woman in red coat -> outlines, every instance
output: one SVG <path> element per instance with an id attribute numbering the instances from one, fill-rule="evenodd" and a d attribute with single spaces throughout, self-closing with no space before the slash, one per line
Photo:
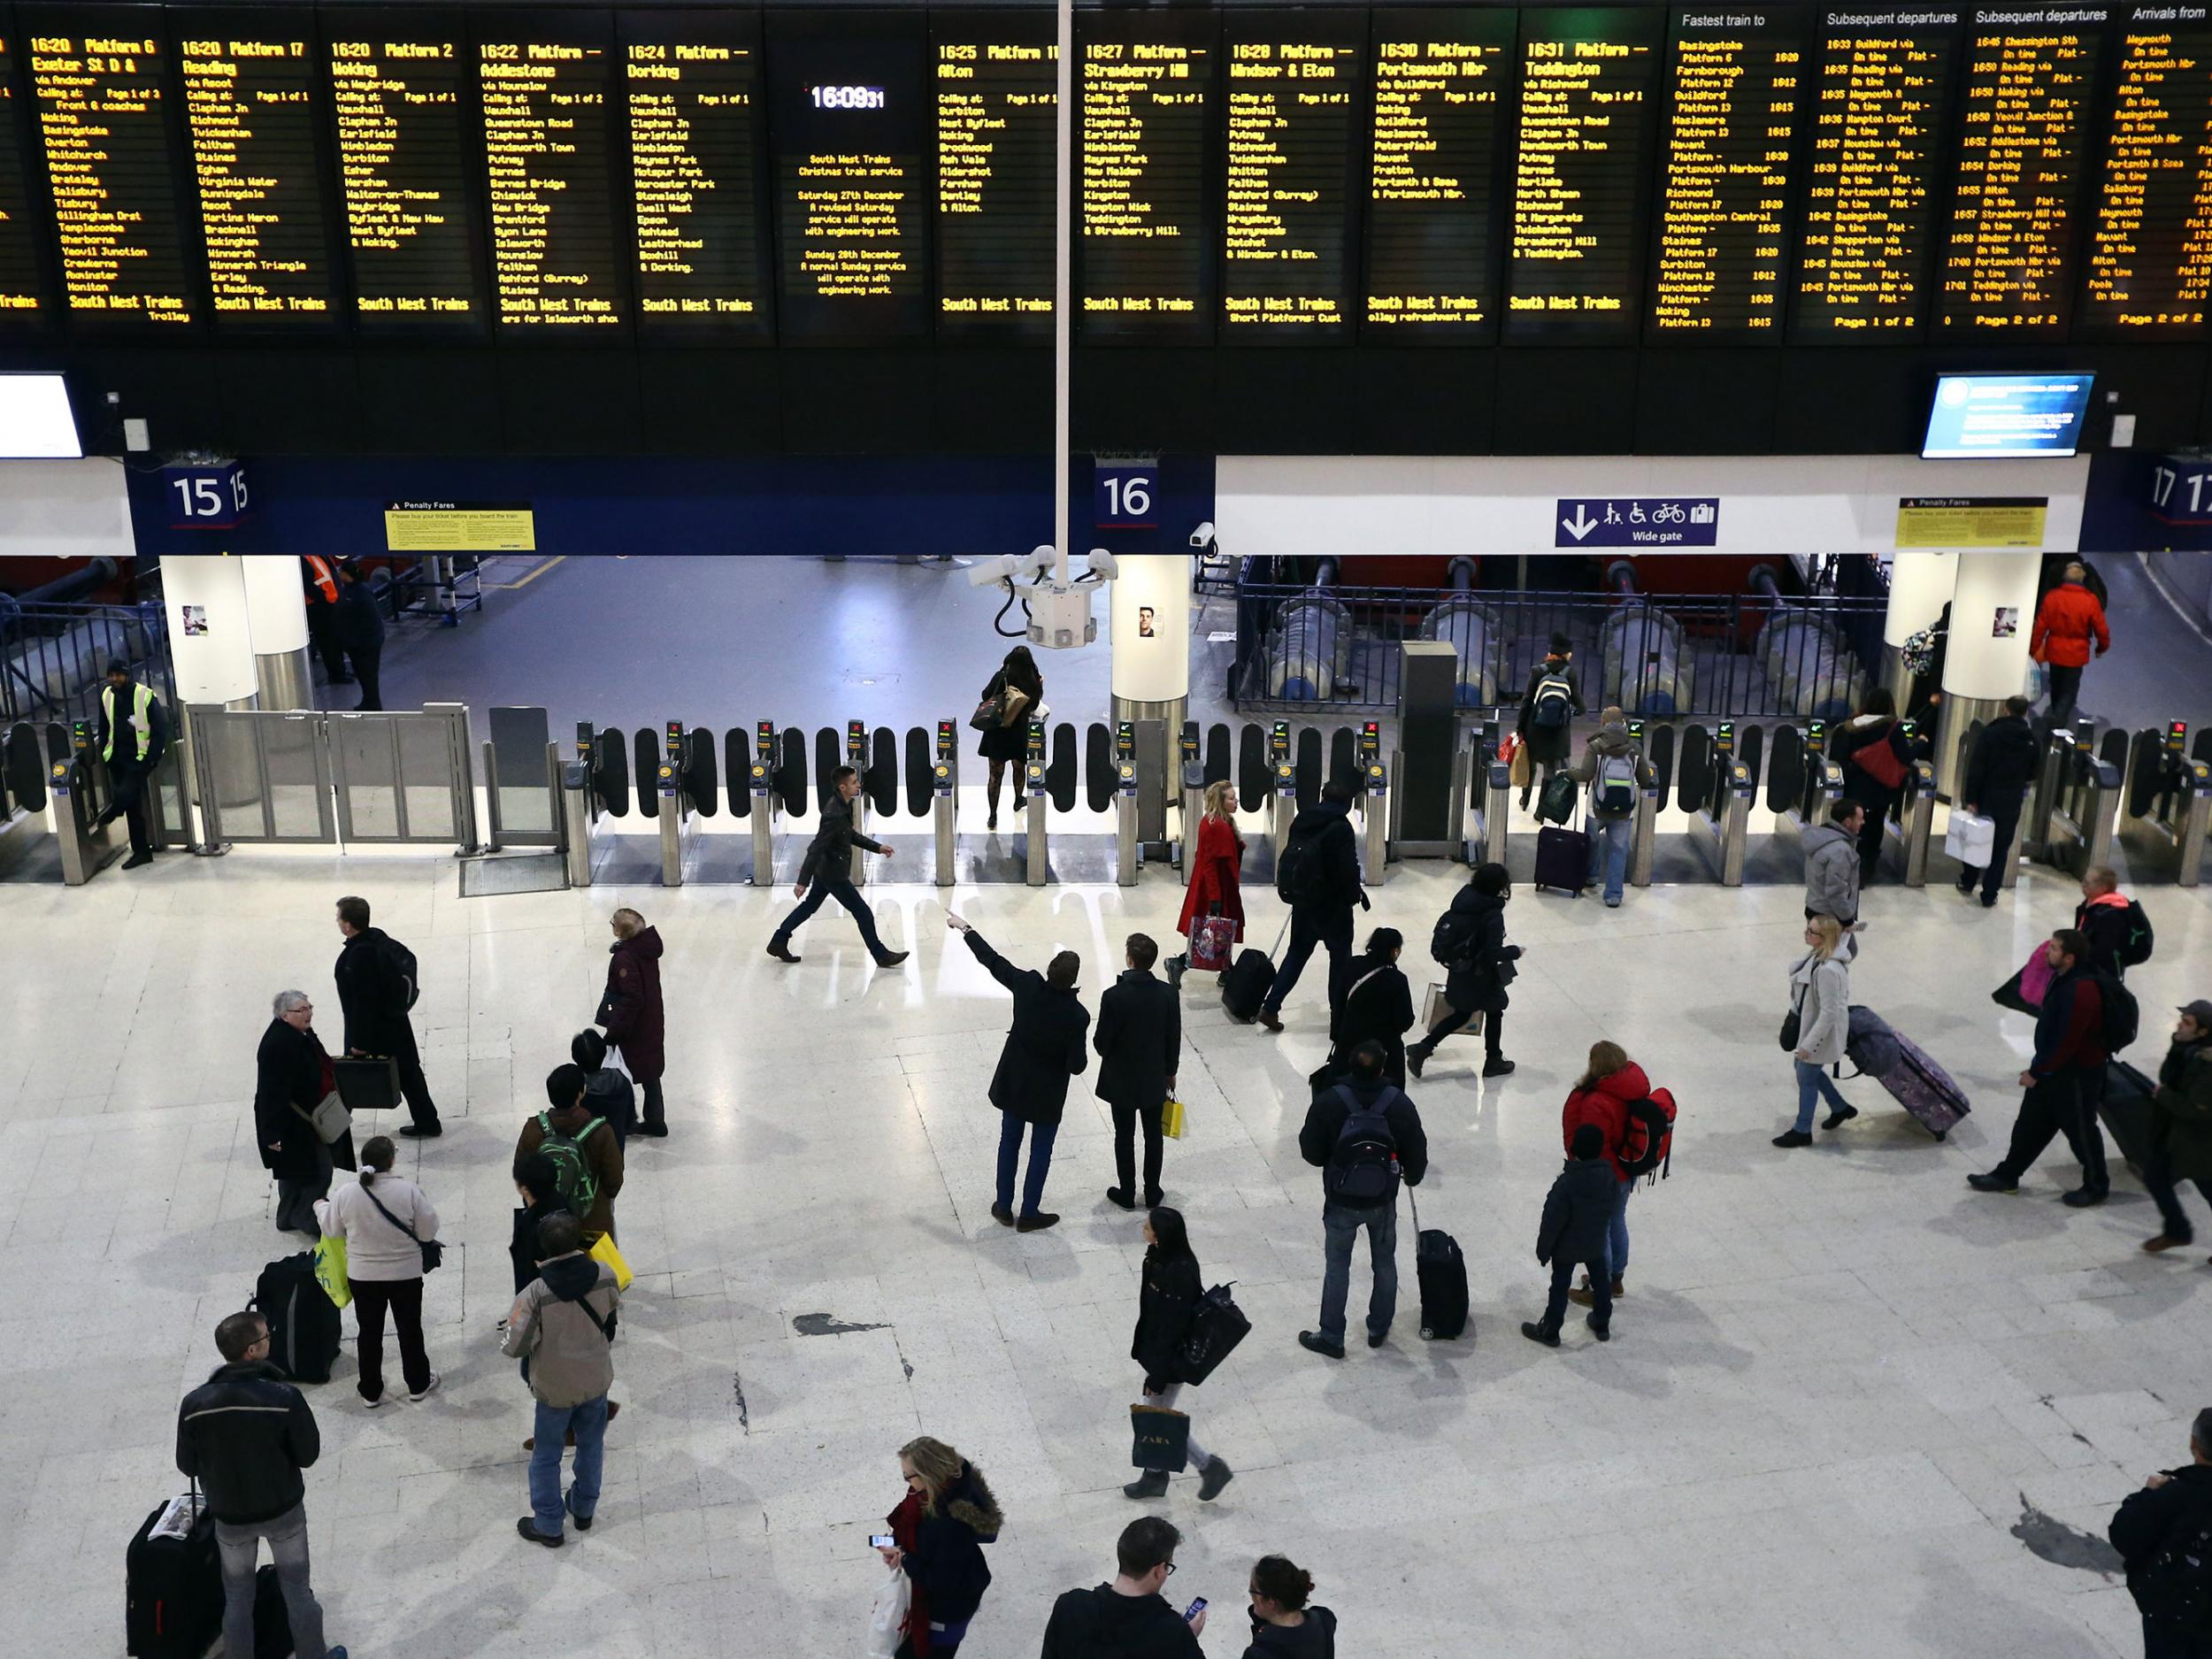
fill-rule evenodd
<path id="1" fill-rule="evenodd" d="M 1563 1141 L 1571 1148 L 1577 1129 L 1586 1123 L 1598 1126 L 1618 1182 L 1609 1227 L 1613 1295 L 1622 1294 L 1630 1245 L 1624 1211 L 1633 1183 L 1621 1158 L 1629 1133 L 1628 1103 L 1653 1095 L 1647 1075 L 1616 1042 L 1598 1041 L 1589 1051 L 1587 1069 L 1569 1095 L 1563 1112 Z M 1581 1287 L 1569 1294 L 1580 1305 L 1590 1305 L 1592 1299 L 1586 1275 Z"/>
<path id="2" fill-rule="evenodd" d="M 644 1116 L 634 1133 L 659 1138 L 666 1135 L 661 1080 L 664 1069 L 664 1011 L 659 976 L 663 943 L 656 929 L 646 925 L 639 912 L 626 908 L 617 910 L 611 920 L 617 942 L 611 947 L 605 990 L 594 1022 L 604 1028 L 609 1045 L 619 1050 L 623 1064 L 640 1088 Z"/>
<path id="3" fill-rule="evenodd" d="M 1245 845 L 1233 821 L 1239 803 L 1233 783 L 1225 780 L 1208 786 L 1195 846 L 1189 857 L 1188 887 L 1178 928 L 1187 939 L 1196 921 L 1215 913 L 1233 920 L 1233 942 L 1242 942 L 1244 917 L 1240 894 L 1240 864 Z"/>

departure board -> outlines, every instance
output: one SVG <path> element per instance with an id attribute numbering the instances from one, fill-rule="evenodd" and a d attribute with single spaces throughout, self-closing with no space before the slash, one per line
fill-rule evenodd
<path id="1" fill-rule="evenodd" d="M 1803 15 L 1789 9 L 1686 10 L 1674 12 L 1668 55 L 1666 128 L 1658 186 L 1657 220 L 1647 334 L 1654 341 L 1773 341 L 1781 338 L 1788 286 L 1789 195 L 1793 157 L 1810 88 L 1803 62 Z"/>
<path id="2" fill-rule="evenodd" d="M 1599 344 L 1633 341 L 1642 287 L 1646 183 L 1664 12 L 1651 9 L 1579 8 L 1526 12 L 1521 17 L 1519 116 L 1507 270 L 1504 337 L 1510 343 Z"/>
<path id="3" fill-rule="evenodd" d="M 1078 323 L 1086 339 L 1202 342 L 1213 337 L 1213 241 L 1218 213 L 1211 159 L 1214 86 L 1219 43 L 1216 17 L 1208 11 L 1086 12 L 1078 15 Z"/>
<path id="4" fill-rule="evenodd" d="M 2160 4 L 2124 8 L 2117 44 L 2117 73 L 2076 324 L 2078 332 L 2149 339 L 2193 338 L 2202 332 L 2212 296 L 2212 25 L 2206 5 Z"/>
<path id="5" fill-rule="evenodd" d="M 1348 335 L 1356 313 L 1351 242 L 1356 163 L 1362 122 L 1367 19 L 1356 11 L 1233 11 L 1224 14 L 1227 141 L 1223 228 L 1222 320 L 1224 341 L 1341 339 Z"/>
<path id="6" fill-rule="evenodd" d="M 2071 4 L 2036 12 L 1978 11 L 1968 50 L 1954 166 L 1951 215 L 1936 317 L 1938 334 L 1960 339 L 2000 332 L 2022 339 L 2062 339 L 2070 319 L 2074 283 L 2072 253 L 2088 159 L 2091 111 L 2108 9 Z"/>
<path id="7" fill-rule="evenodd" d="M 0 10 L 0 331 L 43 322 L 49 310 L 38 251 L 39 237 L 30 219 L 27 160 L 22 119 L 22 102 L 15 91 L 19 40 L 8 26 L 7 13 Z"/>
<path id="8" fill-rule="evenodd" d="M 337 298 L 319 141 L 324 125 L 312 12 L 303 10 L 191 14 L 176 44 L 207 266 L 211 311 L 219 329 L 335 328 L 342 319 Z"/>
<path id="9" fill-rule="evenodd" d="M 496 320 L 504 337 L 586 336 L 621 330 L 630 322 L 626 257 L 618 247 L 610 144 L 616 84 L 615 55 L 604 13 L 545 13 L 539 19 L 503 14 L 491 32 L 475 35 Z"/>
<path id="10" fill-rule="evenodd" d="M 181 329 L 195 321 L 195 309 L 181 237 L 168 115 L 165 52 L 157 12 L 86 6 L 23 12 L 32 92 L 57 227 L 65 303 L 71 321 L 90 327 Z"/>
<path id="11" fill-rule="evenodd" d="M 1364 324 L 1378 333 L 1465 342 L 1491 336 L 1494 328 L 1499 275 L 1494 213 L 1502 102 L 1511 83 L 1517 18 L 1509 9 L 1405 9 L 1373 12 L 1372 122 L 1365 209 Z"/>
<path id="12" fill-rule="evenodd" d="M 1056 268 L 1055 234 L 1057 47 L 1056 19 L 1048 11 L 937 12 L 932 18 L 937 175 L 935 244 L 938 332 L 946 337 L 995 334 L 1047 339 L 1051 335 Z"/>
<path id="13" fill-rule="evenodd" d="M 1815 122 L 1809 150 L 1807 199 L 1796 285 L 1795 336 L 1812 341 L 1916 335 L 1929 317 L 1929 257 L 1937 240 L 1937 202 L 1947 98 L 1957 55 L 1959 13 L 1954 9 L 1914 12 L 1829 13 L 1823 32 L 1813 80 Z"/>
<path id="14" fill-rule="evenodd" d="M 420 13 L 357 13 L 349 11 L 326 19 L 339 173 L 357 326 L 369 333 L 472 333 L 480 331 L 488 316 L 482 276 L 481 242 L 463 138 L 472 71 L 457 17 Z"/>
<path id="15" fill-rule="evenodd" d="M 622 55 L 635 238 L 638 326 L 649 339 L 768 338 L 772 333 L 772 281 L 764 188 L 765 121 L 764 62 L 757 12 L 632 13 L 624 17 Z"/>
<path id="16" fill-rule="evenodd" d="M 777 12 L 768 17 L 783 336 L 803 342 L 859 343 L 927 335 L 929 323 L 928 172 L 926 150 L 931 84 L 925 76 L 926 19 L 921 12 Z"/>

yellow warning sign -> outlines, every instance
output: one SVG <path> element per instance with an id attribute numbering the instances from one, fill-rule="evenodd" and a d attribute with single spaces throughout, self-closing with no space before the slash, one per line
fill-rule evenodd
<path id="1" fill-rule="evenodd" d="M 2047 498 L 1901 498 L 1894 540 L 1897 549 L 2039 549 L 2043 546 Z"/>
<path id="2" fill-rule="evenodd" d="M 529 503 L 476 503 L 429 501 L 395 501 L 385 503 L 384 514 L 388 550 L 396 553 L 535 551 L 534 512 Z"/>

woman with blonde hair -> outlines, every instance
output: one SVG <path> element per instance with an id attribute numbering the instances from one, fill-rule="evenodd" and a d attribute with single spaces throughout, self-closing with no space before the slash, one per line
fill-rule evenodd
<path id="1" fill-rule="evenodd" d="M 924 1435 L 901 1448 L 900 1466 L 908 1488 L 905 1497 L 887 1518 L 894 1542 L 879 1549 L 887 1565 L 903 1572 L 910 1581 L 911 1601 L 896 1659 L 953 1659 L 992 1577 L 979 1546 L 996 1540 L 1003 1518 L 980 1472 L 946 1443 Z"/>
<path id="2" fill-rule="evenodd" d="M 1772 1141 L 1778 1148 L 1793 1148 L 1809 1145 L 1816 1101 L 1825 1098 L 1832 1110 L 1822 1127 L 1833 1132 L 1858 1114 L 1844 1099 L 1824 1069 L 1844 1059 L 1849 1028 L 1848 964 L 1856 954 L 1855 936 L 1845 932 L 1837 918 L 1823 915 L 1807 920 L 1803 937 L 1809 951 L 1791 967 L 1792 1013 L 1784 1028 L 1785 1047 L 1793 1050 L 1800 1103 L 1794 1125 Z"/>
<path id="3" fill-rule="evenodd" d="M 1188 938 L 1198 921 L 1215 914 L 1233 921 L 1232 945 L 1243 941 L 1245 916 L 1240 895 L 1240 864 L 1246 844 L 1235 828 L 1234 815 L 1240 804 L 1234 784 L 1225 778 L 1208 786 L 1203 797 L 1203 810 L 1187 854 L 1187 888 L 1177 930 Z"/>

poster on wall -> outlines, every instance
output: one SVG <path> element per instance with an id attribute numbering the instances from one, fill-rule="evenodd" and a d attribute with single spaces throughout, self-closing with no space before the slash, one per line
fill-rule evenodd
<path id="1" fill-rule="evenodd" d="M 492 503 L 434 501 L 389 501 L 384 510 L 387 549 L 394 553 L 535 551 L 534 511 L 529 503 Z"/>
<path id="2" fill-rule="evenodd" d="M 1978 498 L 1900 498 L 1894 544 L 1898 549 L 2040 549 L 2044 542 L 2047 497 Z"/>

